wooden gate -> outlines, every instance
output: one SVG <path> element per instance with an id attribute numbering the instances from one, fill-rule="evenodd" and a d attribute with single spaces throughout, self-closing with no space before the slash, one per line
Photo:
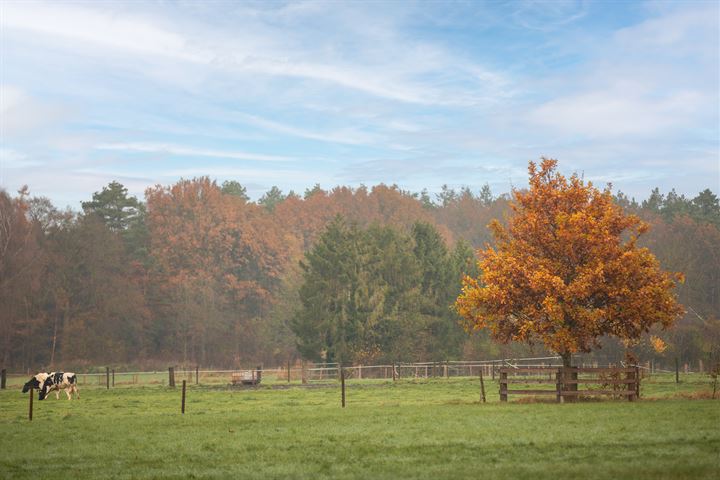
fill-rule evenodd
<path id="1" fill-rule="evenodd" d="M 547 367 L 525 368 L 501 367 L 500 372 L 500 401 L 507 401 L 509 395 L 554 395 L 557 402 L 571 402 L 582 396 L 594 396 L 603 395 L 625 397 L 630 401 L 634 401 L 639 398 L 640 390 L 640 375 L 637 367 L 625 368 L 591 368 L 569 367 Z M 517 386 L 524 387 L 535 384 L 539 385 L 554 386 L 554 388 L 512 388 Z M 595 384 L 600 388 L 592 388 Z"/>

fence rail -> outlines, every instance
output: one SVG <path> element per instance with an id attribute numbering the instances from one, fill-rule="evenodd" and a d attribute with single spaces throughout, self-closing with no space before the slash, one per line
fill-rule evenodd
<path id="1" fill-rule="evenodd" d="M 638 367 L 614 368 L 561 367 L 547 368 L 514 368 L 502 367 L 499 371 L 500 376 L 499 383 L 500 400 L 506 402 L 509 395 L 554 395 L 557 402 L 572 402 L 580 396 L 590 396 L 605 395 L 625 397 L 630 401 L 638 400 L 640 393 L 640 371 Z M 553 385 L 555 389 L 510 389 L 511 385 L 528 385 L 537 384 Z M 579 374 L 591 374 L 592 378 L 581 378 Z M 588 388 L 592 385 L 600 385 L 598 389 Z M 584 385 L 585 389 L 579 389 L 578 385 Z"/>
<path id="2" fill-rule="evenodd" d="M 436 377 L 477 377 L 481 373 L 488 380 L 500 380 L 502 386 L 512 394 L 513 387 L 523 391 L 521 384 L 554 385 L 557 394 L 557 370 L 562 367 L 558 356 L 508 358 L 467 361 L 404 362 L 344 366 L 343 370 L 347 381 L 370 380 L 425 379 Z M 197 366 L 187 366 L 173 367 L 172 374 L 166 370 L 144 371 L 115 371 L 108 367 L 104 372 L 77 373 L 79 384 L 83 386 L 111 387 L 145 385 L 170 385 L 172 379 L 190 384 L 217 385 L 231 385 L 233 378 L 245 372 L 262 370 L 262 384 L 315 384 L 336 381 L 341 377 L 338 363 L 297 363 L 269 368 L 254 367 L 229 369 L 201 369 Z M 600 365 L 596 362 L 578 362 L 577 375 L 590 373 L 608 375 L 617 372 L 626 374 L 635 372 L 641 376 L 651 373 L 653 369 L 645 366 L 618 368 L 613 365 Z M 573 388 L 565 388 L 559 391 L 578 391 L 577 385 L 598 385 L 609 384 L 604 378 L 588 378 L 584 374 L 582 379 L 575 384 L 573 378 L 565 378 L 562 384 Z M 29 378 L 30 372 L 22 374 L 6 372 L 5 377 L 8 389 L 20 386 Z M 613 384 L 631 385 L 635 380 L 624 378 Z M 505 371 L 509 376 L 505 379 L 500 378 L 500 371 Z M 550 394 L 544 392 L 536 393 L 540 395 Z M 614 387 L 613 391 L 620 390 Z"/>

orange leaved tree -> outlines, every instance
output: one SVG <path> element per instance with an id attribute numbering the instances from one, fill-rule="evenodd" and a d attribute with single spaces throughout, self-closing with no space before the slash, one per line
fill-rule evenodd
<path id="1" fill-rule="evenodd" d="M 506 343 L 510 341 L 543 342 L 546 347 L 560 355 L 565 366 L 570 366 L 572 353 L 587 352 L 600 346 L 598 340 L 602 335 L 613 335 L 628 341 L 636 340 L 655 323 L 667 328 L 684 312 L 672 292 L 676 281 L 682 281 L 681 275 L 662 271 L 657 260 L 649 250 L 637 247 L 637 240 L 649 227 L 637 217 L 626 213 L 613 202 L 609 187 L 600 191 L 576 175 L 566 178 L 556 171 L 557 160 L 543 158 L 539 167 L 531 161 L 529 167 L 529 190 L 514 192 L 513 212 L 505 228 L 496 219 L 489 225 L 497 244 L 480 252 L 480 277 L 466 277 L 455 307 L 472 329 L 488 328 L 496 340 Z"/>

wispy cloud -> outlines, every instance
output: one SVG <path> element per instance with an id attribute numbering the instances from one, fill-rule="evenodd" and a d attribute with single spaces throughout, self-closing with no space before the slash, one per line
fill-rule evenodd
<path id="1" fill-rule="evenodd" d="M 243 160 L 279 162 L 284 162 L 289 161 L 293 158 L 285 156 L 261 154 L 236 151 L 226 151 L 191 148 L 178 145 L 155 143 L 130 142 L 128 143 L 110 143 L 97 145 L 95 149 L 102 150 L 108 150 L 132 152 L 169 154 L 182 156 L 203 157 Z"/>
<path id="2" fill-rule="evenodd" d="M 26 154 L 7 148 L 0 148 L 0 168 L 19 169 L 43 165 L 43 162 L 30 159 Z"/>
<path id="3" fill-rule="evenodd" d="M 252 42 L 253 48 L 248 48 L 247 43 L 230 36 L 211 41 L 218 34 L 203 36 L 203 42 L 145 16 L 118 11 L 111 13 L 83 6 L 17 2 L 6 5 L 0 24 L 11 33 L 24 30 L 37 34 L 54 36 L 74 42 L 74 48 L 87 49 L 111 49 L 135 55 L 147 55 L 205 65 L 210 68 L 230 71 L 235 73 L 300 78 L 354 90 L 389 100 L 430 105 L 459 105 L 482 98 L 489 98 L 488 92 L 480 94 L 484 84 L 486 90 L 495 89 L 501 76 L 433 47 L 410 46 L 406 51 L 407 61 L 398 55 L 399 62 L 390 67 L 373 65 L 373 59 L 365 64 L 344 60 L 334 55 L 328 56 L 320 49 L 304 46 L 305 50 L 277 49 L 278 37 L 284 32 L 268 28 Z M 454 88 L 446 89 L 416 78 L 434 70 L 445 74 L 454 71 L 459 73 L 484 71 L 486 75 L 475 75 L 477 83 L 472 90 Z M 305 57 L 312 57 L 313 51 L 320 54 L 320 60 L 308 61 Z M 401 38 L 396 38 L 401 47 L 406 46 Z M 398 46 L 386 45 L 397 52 Z M 227 35 L 238 34 L 235 29 Z"/>
<path id="4" fill-rule="evenodd" d="M 568 25 L 581 19 L 589 13 L 588 1 L 584 0 L 522 0 L 514 2 L 515 8 L 512 14 L 513 20 L 521 27 L 544 32 L 549 32 Z"/>
<path id="5" fill-rule="evenodd" d="M 29 31 L 36 34 L 57 36 L 80 42 L 87 48 L 111 48 L 131 51 L 135 53 L 166 56 L 183 60 L 204 62 L 210 60 L 197 52 L 193 53 L 182 36 L 168 31 L 137 15 L 105 13 L 77 5 L 40 2 L 3 2 L 0 24 L 3 29 Z"/>
<path id="6" fill-rule="evenodd" d="M 0 2 L 0 133 L 5 160 L 0 183 L 12 191 L 24 183 L 39 185 L 62 198 L 85 197 L 119 174 L 142 193 L 141 181 L 171 183 L 174 176 L 212 175 L 236 179 L 260 191 L 273 184 L 299 191 L 317 182 L 397 182 L 406 188 L 483 183 L 509 188 L 524 183 L 527 161 L 545 155 L 559 158 L 561 168 L 615 183 L 618 188 L 639 195 L 656 185 L 698 190 L 720 180 L 719 47 L 718 6 L 716 2 L 632 3 L 599 4 L 588 1 L 533 1 L 472 3 L 346 2 L 314 0 L 308 2 L 262 3 Z"/>
<path id="7" fill-rule="evenodd" d="M 378 139 L 375 135 L 349 128 L 345 130 L 325 130 L 321 132 L 313 131 L 267 119 L 254 115 L 237 113 L 232 116 L 243 122 L 267 130 L 297 137 L 325 142 L 346 144 L 351 145 L 362 145 L 376 143 Z"/>

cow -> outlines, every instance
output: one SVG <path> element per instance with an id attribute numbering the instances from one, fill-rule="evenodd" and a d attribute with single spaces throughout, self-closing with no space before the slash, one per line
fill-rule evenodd
<path id="1" fill-rule="evenodd" d="M 79 391 L 77 387 L 77 377 L 75 373 L 51 372 L 45 379 L 39 393 L 39 400 L 44 400 L 50 392 L 55 391 L 56 395 L 56 399 L 59 399 L 59 391 L 64 390 L 69 400 L 72 400 L 72 395 L 74 392 L 79 400 Z"/>
<path id="2" fill-rule="evenodd" d="M 40 372 L 32 377 L 29 381 L 24 384 L 23 388 L 22 393 L 25 393 L 32 388 L 38 390 L 38 393 L 43 386 L 46 379 L 50 374 L 44 372 Z"/>

